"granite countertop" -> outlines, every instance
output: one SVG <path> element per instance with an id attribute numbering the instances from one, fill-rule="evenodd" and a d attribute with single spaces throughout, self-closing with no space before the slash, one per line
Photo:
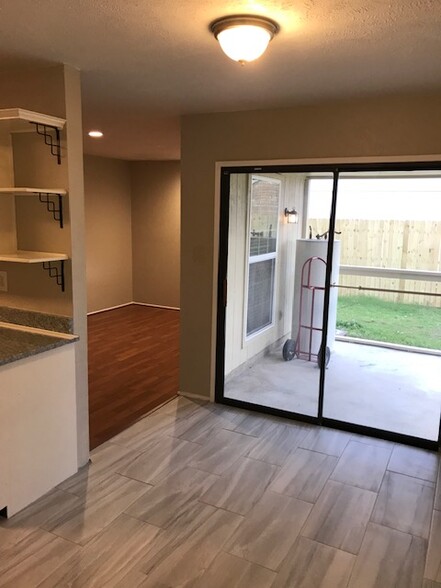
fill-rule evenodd
<path id="1" fill-rule="evenodd" d="M 73 322 L 72 317 L 58 315 L 11 307 L 4 306 L 0 306 L 0 322 L 26 326 L 55 332 L 73 334 Z"/>
<path id="2" fill-rule="evenodd" d="M 0 366 L 25 358 L 71 343 L 78 339 L 78 337 L 72 336 L 68 337 L 64 336 L 48 335 L 25 330 L 0 326 Z"/>

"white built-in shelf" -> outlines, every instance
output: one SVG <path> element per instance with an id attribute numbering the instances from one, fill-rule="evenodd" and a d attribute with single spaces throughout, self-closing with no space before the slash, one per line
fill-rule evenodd
<path id="1" fill-rule="evenodd" d="M 32 123 L 55 128 L 61 130 L 64 126 L 66 121 L 64 119 L 56 117 L 19 108 L 13 108 L 9 109 L 0 109 L 0 127 L 6 126 L 9 132 L 21 132 L 26 131 L 30 132 L 35 131 L 35 127 L 28 123 Z"/>
<path id="2" fill-rule="evenodd" d="M 3 188 L 0 188 L 0 195 L 3 194 L 24 196 L 29 195 L 47 194 L 64 195 L 67 193 L 65 189 L 43 188 L 17 187 L 7 187 Z"/>
<path id="3" fill-rule="evenodd" d="M 53 216 L 54 220 L 58 221 L 61 229 L 64 225 L 63 218 L 63 207 L 62 196 L 65 196 L 67 192 L 63 189 L 56 189 L 21 187 L 5 187 L 0 189 L 0 197 L 3 195 L 16 196 L 38 196 L 40 201 L 45 204 L 47 209 Z"/>
<path id="4" fill-rule="evenodd" d="M 68 255 L 61 253 L 54 253 L 31 251 L 25 251 L 19 250 L 12 253 L 0 253 L 0 261 L 4 262 L 25 263 L 38 263 L 68 260 Z"/>

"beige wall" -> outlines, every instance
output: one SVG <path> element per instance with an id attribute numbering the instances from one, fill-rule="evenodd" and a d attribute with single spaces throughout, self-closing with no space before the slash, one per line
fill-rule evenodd
<path id="1" fill-rule="evenodd" d="M 418 95 L 393 95 L 332 102 L 281 110 L 183 116 L 182 127 L 182 216 L 181 261 L 181 361 L 180 390 L 185 393 L 208 396 L 214 389 L 215 318 L 217 265 L 215 256 L 218 238 L 218 204 L 215 200 L 215 162 L 220 161 L 257 161 L 277 159 L 311 159 L 368 157 L 374 160 L 386 156 L 414 156 L 441 154 L 441 92 Z"/>
<path id="2" fill-rule="evenodd" d="M 132 200 L 133 277 L 133 301 L 163 306 L 180 307 L 180 163 L 176 161 L 131 162 Z"/>
<path id="3" fill-rule="evenodd" d="M 180 225 L 180 163 L 175 161 L 130 162 L 86 155 L 85 160 L 86 233 L 87 257 L 88 313 L 135 301 L 162 306 L 179 307 Z"/>
<path id="4" fill-rule="evenodd" d="M 85 234 L 84 172 L 83 165 L 83 140 L 81 86 L 80 71 L 64 66 L 64 76 L 67 124 L 66 137 L 69 147 L 67 151 L 68 177 L 70 204 L 69 208 L 72 228 L 71 235 L 71 247 L 72 259 L 71 266 L 73 305 L 73 322 L 74 330 L 79 336 L 79 341 L 76 345 L 76 361 L 75 370 L 76 374 L 77 406 L 78 462 L 79 466 L 87 464 L 89 457 L 89 432 L 88 373 L 87 340 L 87 300 Z"/>
<path id="5" fill-rule="evenodd" d="M 119 160 L 86 155 L 84 161 L 86 219 L 86 258 L 88 301 L 88 312 L 91 312 L 131 302 L 133 298 L 132 291 L 132 247 L 130 171 L 128 162 Z"/>

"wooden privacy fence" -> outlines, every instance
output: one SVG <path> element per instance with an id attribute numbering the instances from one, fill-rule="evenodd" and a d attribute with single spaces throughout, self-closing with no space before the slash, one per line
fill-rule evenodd
<path id="1" fill-rule="evenodd" d="M 412 294 L 381 292 L 369 292 L 353 289 L 340 289 L 339 295 L 375 295 L 385 300 L 441 307 L 441 297 L 429 294 L 441 294 L 441 221 L 362 220 L 356 219 L 336 219 L 336 230 L 342 234 L 335 237 L 341 241 L 341 266 L 362 266 L 366 268 L 382 268 L 394 270 L 420 270 L 415 272 L 399 272 L 371 271 L 361 272 L 381 275 L 358 275 L 349 267 L 344 269 L 339 278 L 339 284 L 345 286 L 412 291 Z M 329 223 L 328 219 L 309 219 L 307 224 L 312 226 L 313 235 L 324 233 L 328 229 Z M 428 296 L 416 294 L 420 292 Z"/>

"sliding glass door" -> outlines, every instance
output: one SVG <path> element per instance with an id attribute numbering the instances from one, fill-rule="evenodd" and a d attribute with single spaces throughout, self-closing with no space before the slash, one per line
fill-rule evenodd
<path id="1" fill-rule="evenodd" d="M 220 252 L 216 397 L 218 401 L 383 437 L 400 439 L 434 447 L 440 438 L 441 389 L 438 383 L 441 363 L 441 171 L 434 168 L 381 170 L 311 166 L 251 169 L 223 171 Z"/>

